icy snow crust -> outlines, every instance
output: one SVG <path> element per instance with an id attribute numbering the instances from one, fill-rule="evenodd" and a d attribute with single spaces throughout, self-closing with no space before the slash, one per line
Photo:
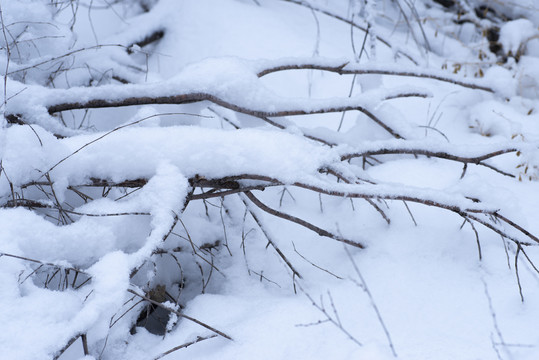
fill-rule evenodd
<path id="1" fill-rule="evenodd" d="M 537 360 L 539 341 L 536 330 L 539 313 L 538 275 L 524 257 L 539 258 L 536 246 L 520 248 L 479 224 L 462 218 L 458 211 L 501 213 L 537 235 L 539 117 L 536 113 L 539 76 L 532 69 L 539 62 L 530 50 L 515 67 L 492 66 L 479 78 L 472 78 L 473 65 L 454 75 L 446 60 L 478 62 L 474 47 L 485 46 L 468 27 L 454 39 L 454 20 L 440 7 L 414 3 L 421 17 L 440 19 L 439 23 L 410 24 L 412 30 L 386 21 L 402 16 L 392 1 L 370 2 L 368 10 L 347 1 L 308 1 L 315 8 L 353 18 L 366 28 L 373 20 L 371 34 L 391 41 L 391 48 L 367 38 L 368 59 L 354 60 L 365 34 L 353 29 L 356 51 L 351 50 L 350 25 L 289 2 L 269 0 L 144 1 L 151 9 L 143 13 L 134 0 L 119 2 L 111 13 L 108 1 L 94 1 L 74 26 L 76 36 L 70 31 L 71 9 L 55 14 L 50 3 L 23 0 L 2 2 L 4 22 L 12 33 L 25 35 L 9 65 L 4 114 L 19 115 L 32 126 L 2 123 L 0 130 L 0 198 L 6 207 L 0 209 L 0 357 L 8 359 L 52 359 L 74 340 L 59 359 L 153 359 L 176 347 L 216 333 L 185 318 L 171 317 L 165 336 L 152 334 L 141 325 L 131 331 L 145 305 L 135 296 L 162 284 L 179 299 L 182 309 L 168 298 L 164 305 L 231 335 L 233 342 L 219 335 L 170 353 L 164 359 L 395 359 L 504 359 Z M 190 180 L 243 176 L 242 187 L 260 183 L 251 176 L 265 177 L 266 190 L 251 192 L 269 207 L 306 220 L 337 235 L 364 244 L 367 249 L 343 248 L 343 244 L 261 211 L 244 195 L 193 201 Z M 47 108 L 101 100 L 113 103 L 135 98 L 171 97 L 192 94 L 208 95 L 206 102 L 164 108 L 149 106 L 112 113 L 97 111 L 86 127 L 67 128 Z M 512 16 L 530 15 L 507 23 L 499 31 L 504 50 L 515 53 L 536 36 L 539 18 L 531 0 L 510 8 Z M 329 108 L 360 106 L 374 113 L 406 139 L 396 139 L 362 113 L 272 117 L 277 112 L 314 112 Z M 141 189 L 91 188 L 95 178 L 113 183 L 141 179 L 146 182 Z M 51 85 L 47 76 L 53 60 L 73 51 L 66 59 L 71 67 Z M 337 71 L 286 70 L 259 77 L 265 69 L 308 65 Z M 166 36 L 151 47 L 131 46 L 159 29 Z M 19 194 L 42 199 L 29 208 L 8 206 Z M 74 221 L 61 225 L 51 209 L 60 202 Z M 529 240 L 514 228 L 491 221 L 512 238 Z M 132 84 L 100 84 L 110 71 Z M 348 96 L 353 75 L 337 75 L 341 72 L 367 71 L 375 74 L 357 75 L 354 91 Z M 424 206 L 413 199 L 443 204 L 445 209 Z M 268 117 L 282 129 L 267 124 L 249 113 Z M 353 194 L 377 199 L 375 208 Z M 500 151 L 504 153 L 478 163 L 475 159 Z M 81 335 L 85 335 L 90 355 L 84 355 Z M 325 193 L 319 196 L 306 190 L 310 185 Z M 301 279 L 280 256 L 284 252 Z M 375 159 L 361 155 L 387 150 Z M 341 181 L 327 175 L 327 170 L 341 174 Z M 92 197 L 81 200 L 75 192 L 80 190 Z M 6 57 L 0 56 L 0 70 L 7 67 Z M 489 20 L 472 18 L 476 22 L 490 26 Z M 433 50 L 425 56 L 426 41 Z M 380 75 L 395 72 L 411 76 Z M 391 99 L 405 93 L 416 96 Z"/>

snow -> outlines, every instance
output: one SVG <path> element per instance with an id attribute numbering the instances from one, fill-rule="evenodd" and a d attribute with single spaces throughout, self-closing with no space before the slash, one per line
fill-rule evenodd
<path id="1" fill-rule="evenodd" d="M 42 136 L 43 146 L 38 142 L 34 133 L 27 127 L 13 126 L 6 130 L 6 144 L 3 165 L 13 182 L 19 185 L 32 181 L 42 179 L 42 174 L 58 164 L 51 172 L 52 179 L 66 179 L 68 183 L 85 182 L 91 177 L 108 179 L 118 182 L 130 179 L 147 178 L 156 174 L 159 164 L 168 162 L 181 169 L 181 173 L 188 178 L 198 175 L 210 178 L 218 178 L 229 175 L 258 174 L 269 176 L 276 174 L 284 181 L 290 183 L 297 180 L 297 174 L 307 174 L 315 172 L 325 165 L 339 160 L 338 152 L 312 143 L 299 137 L 284 133 L 273 133 L 257 129 L 243 129 L 239 131 L 225 131 L 217 129 L 207 129 L 195 126 L 151 127 L 134 127 L 121 129 L 82 149 L 82 147 L 105 134 L 100 133 L 75 137 L 59 140 L 51 136 Z M 60 161 L 73 153 L 73 155 L 58 165 Z M 28 169 L 19 165 L 26 162 Z M 8 188 L 4 186 L 3 193 L 9 192 Z M 41 129 L 35 126 L 36 132 L 41 133 Z M 19 157 L 24 152 L 27 158 Z"/>
<path id="2" fill-rule="evenodd" d="M 0 357 L 15 359 L 220 359 L 491 359 L 536 360 L 538 351 L 539 290 L 536 263 L 539 253 L 532 234 L 539 234 L 537 217 L 539 164 L 537 10 L 533 1 L 495 3 L 483 19 L 473 10 L 483 2 L 466 1 L 466 25 L 458 24 L 456 13 L 422 0 L 400 8 L 392 1 L 369 3 L 342 1 L 218 0 L 183 1 L 167 0 L 80 1 L 67 4 L 22 0 L 1 3 L 7 37 L 0 36 L 0 70 L 7 80 L 0 107 L 3 114 L 19 116 L 24 125 L 2 122 L 0 135 Z M 48 114 L 50 106 L 131 100 L 143 97 L 141 106 Z M 500 25 L 500 39 L 507 62 L 490 53 L 482 29 Z M 354 248 L 301 226 L 301 219 L 341 239 L 362 242 L 364 249 Z M 258 186 L 250 192 L 274 212 L 265 212 L 244 194 L 236 195 L 237 187 Z M 371 26 L 370 36 L 335 18 L 353 19 L 361 26 Z M 169 317 L 167 310 L 149 308 L 142 296 L 180 313 Z M 140 42 L 156 31 L 164 31 L 163 39 L 146 46 Z M 196 181 L 218 181 L 219 189 L 192 187 Z M 396 138 L 369 117 L 369 112 L 404 138 Z M 125 181 L 140 182 L 142 187 L 114 186 Z M 154 102 L 155 97 L 177 97 L 171 101 Z M 10 43 L 9 69 L 6 54 L 6 38 Z"/>
<path id="3" fill-rule="evenodd" d="M 519 20 L 510 21 L 503 25 L 503 26 L 500 30 L 500 42 L 506 52 L 510 52 L 515 55 L 519 50 L 521 46 L 526 44 L 526 43 L 531 37 L 539 35 L 537 29 L 531 21 L 526 19 L 517 19 Z"/>

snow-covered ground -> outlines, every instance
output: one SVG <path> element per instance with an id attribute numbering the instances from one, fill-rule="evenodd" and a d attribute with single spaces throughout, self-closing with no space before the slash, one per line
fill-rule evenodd
<path id="1" fill-rule="evenodd" d="M 539 172 L 539 8 L 533 0 L 484 6 L 480 1 L 457 1 L 463 12 L 440 5 L 444 1 L 214 0 L 74 0 L 56 4 L 42 0 L 0 0 L 2 24 L 0 70 L 3 76 L 0 145 L 0 359 L 335 359 L 404 360 L 495 359 L 532 360 L 539 359 L 539 253 L 538 246 Z M 489 43 L 485 29 L 493 29 L 499 37 Z M 158 32 L 160 40 L 145 44 L 145 39 Z M 497 55 L 491 51 L 494 41 L 501 47 Z"/>

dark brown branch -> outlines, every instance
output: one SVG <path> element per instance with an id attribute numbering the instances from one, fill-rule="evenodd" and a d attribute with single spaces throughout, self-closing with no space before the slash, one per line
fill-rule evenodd
<path id="1" fill-rule="evenodd" d="M 362 112 L 396 138 L 403 138 L 399 133 L 392 129 L 367 109 L 359 105 L 348 105 L 328 107 L 321 106 L 312 110 L 290 109 L 277 111 L 257 110 L 251 109 L 232 103 L 226 101 L 214 95 L 206 93 L 188 93 L 175 95 L 152 97 L 148 96 L 132 97 L 114 100 L 104 99 L 93 99 L 86 101 L 56 104 L 48 106 L 47 109 L 50 114 L 70 110 L 118 107 L 155 104 L 187 104 L 195 102 L 208 101 L 231 110 L 259 118 L 279 128 L 285 128 L 281 125 L 267 118 L 271 117 L 278 117 L 319 114 L 339 112 L 356 110 Z M 326 143 L 327 141 L 311 135 L 305 136 L 314 140 Z"/>
<path id="2" fill-rule="evenodd" d="M 397 200 L 401 200 L 414 202 L 424 204 L 424 205 L 437 207 L 456 212 L 456 213 L 461 214 L 466 212 L 475 213 L 495 214 L 494 211 L 479 210 L 475 209 L 462 209 L 455 205 L 450 205 L 441 203 L 434 200 L 411 196 L 412 195 L 402 195 L 397 193 L 393 194 L 387 193 L 379 193 L 347 192 L 338 190 L 323 188 L 315 185 L 299 182 L 293 182 L 291 185 L 327 195 L 348 198 L 376 199 Z M 223 180 L 253 180 L 264 181 L 276 185 L 286 185 L 278 179 L 267 176 L 255 174 L 242 174 L 240 175 L 232 176 L 223 178 Z"/>
<path id="3" fill-rule="evenodd" d="M 525 242 L 510 236 L 492 224 L 472 214 L 481 214 L 497 216 L 496 211 L 468 208 L 462 208 L 456 205 L 446 204 L 430 199 L 421 198 L 408 195 L 382 193 L 376 194 L 372 193 L 352 192 L 347 192 L 318 187 L 310 184 L 296 182 L 290 185 L 292 185 L 316 192 L 333 196 L 353 198 L 374 199 L 399 200 L 415 202 L 428 206 L 436 207 L 454 212 L 462 217 L 466 216 L 486 226 L 495 232 L 515 242 L 519 242 L 523 245 L 531 245 L 531 243 Z M 243 174 L 237 176 L 226 178 L 235 180 L 244 179 L 265 181 L 273 184 L 284 185 L 277 179 L 260 175 Z M 533 240 L 539 243 L 539 239 L 516 224 L 511 222 L 507 219 L 508 223 L 511 224 Z M 277 213 L 279 213 L 275 210 L 267 208 Z M 478 200 L 470 199 L 475 202 Z"/>
<path id="4" fill-rule="evenodd" d="M 489 164 L 487 164 L 482 162 L 477 165 L 480 165 L 488 168 L 505 176 L 512 177 L 512 178 L 516 178 L 516 176 L 507 172 L 501 170 Z"/>
<path id="5" fill-rule="evenodd" d="M 83 186 L 98 187 L 117 187 L 134 188 L 143 187 L 149 180 L 142 178 L 130 180 L 126 180 L 118 183 L 96 178 L 90 178 L 91 183 Z"/>
<path id="6" fill-rule="evenodd" d="M 495 212 L 486 210 L 469 208 L 461 208 L 456 205 L 445 204 L 431 199 L 396 193 L 373 193 L 357 191 L 344 191 L 333 189 L 324 188 L 311 184 L 299 182 L 288 184 L 327 195 L 350 198 L 399 200 L 408 201 L 436 207 L 456 212 L 461 215 L 469 215 L 469 213 L 480 213 L 493 215 L 506 222 L 535 241 L 539 243 L 539 239 L 521 227 Z M 189 180 L 193 187 L 198 186 L 208 186 L 214 189 L 231 189 L 218 193 L 192 194 L 188 196 L 188 200 L 195 200 L 228 195 L 240 192 L 248 193 L 248 191 L 256 189 L 262 189 L 268 186 L 285 185 L 285 183 L 276 178 L 255 174 L 240 174 L 216 179 L 207 179 L 199 177 Z M 139 186 L 147 181 L 146 179 L 129 180 L 119 183 L 110 183 L 105 180 L 92 179 L 92 184 L 103 186 L 126 186 L 131 184 Z M 252 180 L 264 182 L 268 184 L 256 184 L 247 186 L 243 186 L 237 182 L 242 180 Z M 31 202 L 28 206 L 43 207 L 47 207 L 39 202 Z M 477 200 L 472 199 L 472 201 L 477 202 Z M 26 200 L 16 200 L 19 201 L 28 201 Z"/>
<path id="7" fill-rule="evenodd" d="M 396 154 L 401 155 L 407 154 L 410 155 L 422 155 L 430 157 L 435 157 L 465 163 L 479 164 L 483 161 L 494 157 L 513 152 L 520 151 L 515 148 L 502 149 L 482 155 L 474 157 L 468 157 L 460 156 L 441 151 L 433 151 L 425 149 L 394 148 L 393 148 L 381 148 L 379 149 L 362 152 L 346 154 L 341 157 L 342 162 L 353 158 L 367 156 Z"/>
<path id="8" fill-rule="evenodd" d="M 390 219 L 380 207 L 371 199 L 365 199 L 365 201 L 375 209 L 383 218 L 387 223 L 389 226 L 391 222 L 391 220 Z M 326 170 L 328 174 L 330 174 L 336 177 L 340 180 L 348 184 L 349 184 L 353 183 L 333 169 L 329 168 L 328 168 L 324 170 Z M 356 183 L 358 183 L 357 181 L 356 179 Z M 414 222 L 415 224 L 415 219 Z"/>
<path id="9" fill-rule="evenodd" d="M 495 213 L 494 216 L 499 219 L 503 221 L 511 226 L 524 234 L 536 242 L 539 243 L 539 239 L 528 231 L 504 216 L 498 213 Z"/>
<path id="10" fill-rule="evenodd" d="M 479 223 L 505 238 L 506 238 L 516 243 L 518 243 L 522 245 L 530 246 L 533 244 L 529 242 L 525 242 L 521 241 L 517 238 L 508 234 L 508 233 L 485 220 L 480 218 L 480 217 L 470 214 L 466 214 L 467 217 Z M 536 237 L 532 235 L 532 237 L 530 237 L 534 242 L 539 243 L 539 242 Z M 493 214 L 488 214 L 491 215 Z"/>
<path id="11" fill-rule="evenodd" d="M 350 64 L 348 62 L 343 64 L 333 66 L 314 63 L 303 63 L 279 65 L 259 71 L 257 75 L 260 77 L 276 72 L 290 70 L 318 70 L 332 72 L 342 75 L 359 75 L 372 74 L 409 77 L 423 78 L 441 81 L 449 83 L 467 88 L 486 91 L 494 94 L 496 91 L 490 87 L 472 82 L 468 82 L 454 78 L 442 76 L 438 74 L 418 71 L 401 71 L 379 68 L 359 68 L 353 65 L 347 67 Z"/>
<path id="12" fill-rule="evenodd" d="M 64 103 L 49 106 L 47 109 L 49 113 L 53 113 L 70 110 L 98 108 L 123 107 L 127 106 L 157 104 L 187 104 L 195 102 L 208 101 L 234 111 L 260 118 L 280 128 L 283 126 L 277 124 L 266 118 L 271 117 L 278 117 L 330 113 L 355 110 L 362 112 L 370 118 L 396 138 L 401 138 L 403 137 L 384 123 L 371 112 L 360 105 L 351 105 L 328 107 L 321 106 L 317 109 L 309 110 L 290 109 L 277 111 L 257 110 L 251 109 L 225 101 L 214 95 L 205 93 L 188 93 L 169 96 L 152 97 L 146 96 L 125 98 L 116 100 L 100 99 L 94 99 L 82 102 Z M 314 140 L 321 141 L 321 139 L 312 137 Z"/>
<path id="13" fill-rule="evenodd" d="M 21 207 L 33 209 L 36 208 L 55 208 L 50 205 L 40 202 L 28 199 L 11 199 L 13 200 L 9 200 L 3 205 L 0 207 L 7 208 L 12 208 Z"/>
<path id="14" fill-rule="evenodd" d="M 27 124 L 22 120 L 21 121 L 21 116 L 16 114 L 6 114 L 5 116 L 5 120 L 6 118 L 8 124 L 12 124 L 23 125 Z"/>
<path id="15" fill-rule="evenodd" d="M 383 98 L 384 102 L 386 100 L 390 100 L 402 98 L 416 97 L 421 98 L 428 98 L 429 96 L 428 94 L 424 93 L 415 92 L 411 92 L 409 93 L 401 93 L 387 96 Z"/>
<path id="16" fill-rule="evenodd" d="M 201 187 L 221 189 L 239 189 L 240 185 L 238 182 L 224 179 L 208 179 L 202 176 L 196 175 L 193 178 L 189 179 L 189 184 L 193 187 Z"/>
<path id="17" fill-rule="evenodd" d="M 25 125 L 30 126 L 31 129 L 35 132 L 29 123 L 28 123 L 23 120 L 23 116 L 19 114 L 5 114 L 4 117 L 9 125 Z M 52 133 L 53 136 L 59 139 L 65 138 L 65 136 L 60 134 Z"/>
<path id="18" fill-rule="evenodd" d="M 428 206 L 432 206 L 454 211 L 458 213 L 469 212 L 488 213 L 488 211 L 471 209 L 462 209 L 456 205 L 452 205 L 444 204 L 434 200 L 421 198 L 408 195 L 392 194 L 386 194 L 382 193 L 378 194 L 373 194 L 357 192 L 347 192 L 336 190 L 331 190 L 325 189 L 309 184 L 296 182 L 293 185 L 313 191 L 333 196 L 354 198 L 373 199 L 400 200 L 409 201 L 423 204 Z"/>
<path id="19" fill-rule="evenodd" d="M 518 267 L 518 256 L 520 252 L 521 247 L 520 243 L 517 243 L 517 249 L 515 255 L 514 265 L 515 269 L 515 273 L 519 290 L 520 298 L 521 296 L 521 301 L 524 302 L 524 299 L 522 287 L 519 274 Z"/>
<path id="20" fill-rule="evenodd" d="M 491 215 L 511 226 L 538 244 L 539 238 L 509 219 L 501 215 L 495 210 L 476 208 L 463 208 L 457 205 L 448 204 L 432 199 L 398 193 L 378 192 L 362 192 L 360 188 L 354 191 L 344 191 L 300 182 L 296 182 L 291 185 L 327 195 L 348 198 L 374 199 L 397 200 L 408 201 L 452 211 L 463 217 L 478 222 L 499 234 L 523 245 L 531 245 L 531 243 L 521 241 L 493 224 L 475 215 L 480 214 Z M 187 197 L 186 201 L 226 196 L 242 192 L 255 199 L 250 190 L 262 190 L 269 186 L 285 185 L 285 183 L 276 178 L 255 174 L 240 174 L 216 179 L 207 179 L 201 176 L 197 176 L 189 180 L 192 188 L 199 187 L 209 187 L 213 190 L 200 194 L 190 193 Z M 312 230 L 323 236 L 333 238 L 337 236 L 304 221 L 270 208 L 260 202 L 262 209 L 276 216 L 295 222 Z M 454 155 L 445 153 L 423 153 L 430 156 L 436 155 L 453 160 L 472 163 L 513 151 L 515 149 L 506 149 L 472 158 L 459 157 Z M 91 185 L 78 185 L 82 186 L 110 186 L 139 187 L 146 183 L 146 179 L 127 180 L 119 183 L 115 183 L 99 179 L 92 179 Z M 39 202 L 23 199 L 10 200 L 9 204 L 3 206 L 24 206 L 32 208 L 47 208 L 51 206 Z M 251 185 L 242 185 L 241 180 L 251 180 L 262 182 Z M 26 187 L 32 185 L 51 185 L 47 183 L 34 182 L 22 186 Z M 338 173 L 324 169 L 324 172 L 340 175 Z M 477 204 L 478 199 L 467 199 Z M 250 199 L 257 205 L 255 200 Z"/>
<path id="21" fill-rule="evenodd" d="M 535 271 L 535 272 L 539 273 L 539 269 L 538 269 L 530 258 L 524 250 L 524 248 L 520 247 L 520 250 L 524 255 L 528 261 L 529 263 Z"/>
<path id="22" fill-rule="evenodd" d="M 254 190 L 259 190 L 263 191 L 268 185 L 256 185 L 252 186 L 244 186 L 240 188 L 215 192 L 207 192 L 199 194 L 193 194 L 188 197 L 189 200 L 198 200 L 214 198 L 218 197 L 222 197 L 238 193 Z M 272 184 L 268 186 L 273 186 Z"/>
<path id="23" fill-rule="evenodd" d="M 342 155 L 341 160 L 344 161 L 359 157 L 379 155 L 387 155 L 394 154 L 403 155 L 407 154 L 416 156 L 421 155 L 455 161 L 463 163 L 466 166 L 463 170 L 461 177 L 463 177 L 467 168 L 467 164 L 470 163 L 486 167 L 505 176 L 511 177 L 515 178 L 515 175 L 505 172 L 489 164 L 483 162 L 484 160 L 505 154 L 519 151 L 518 149 L 514 148 L 503 149 L 475 157 L 466 157 L 455 155 L 441 151 L 432 151 L 425 149 L 393 148 L 383 148 L 379 149 Z"/>
<path id="24" fill-rule="evenodd" d="M 365 199 L 367 203 L 368 203 L 381 215 L 388 225 L 390 225 L 391 221 L 390 219 L 380 207 L 371 199 Z"/>
<path id="25" fill-rule="evenodd" d="M 42 265 L 48 266 L 56 268 L 60 268 L 65 270 L 69 270 L 73 271 L 77 273 L 81 273 L 87 275 L 89 274 L 80 269 L 75 268 L 71 267 L 66 267 L 61 265 L 53 264 L 55 263 L 43 262 L 43 261 L 30 258 L 16 255 L 2 252 L 0 252 L 0 257 L 4 256 L 18 259 L 30 262 L 38 263 Z"/>
<path id="26" fill-rule="evenodd" d="M 308 222 L 288 214 L 286 214 L 271 208 L 264 204 L 251 193 L 248 190 L 245 194 L 251 202 L 264 211 L 270 214 L 283 219 L 293 222 L 313 231 L 319 235 L 333 239 L 359 248 L 364 248 L 365 246 L 361 243 L 343 238 L 337 235 L 331 233 Z"/>
<path id="27" fill-rule="evenodd" d="M 140 47 L 141 48 L 154 42 L 158 41 L 164 37 L 164 31 L 161 29 L 155 31 L 151 34 L 146 37 L 142 40 L 134 43 L 127 47 L 127 53 L 130 54 L 134 52 L 135 51 L 131 48 L 135 45 Z"/>
<path id="28" fill-rule="evenodd" d="M 83 351 L 84 355 L 89 355 L 88 345 L 87 338 L 87 334 L 82 334 L 81 337 L 83 347 Z"/>
<path id="29" fill-rule="evenodd" d="M 302 133 L 307 138 L 316 141 L 329 146 L 333 146 L 338 145 L 335 143 L 319 137 L 308 134 Z M 277 128 L 282 130 L 286 129 L 286 126 L 278 122 L 279 121 L 272 120 L 267 117 L 262 117 L 260 119 L 273 126 Z M 236 129 L 240 129 L 240 127 L 229 119 L 221 114 L 211 107 L 207 109 L 214 113 L 229 124 Z"/>

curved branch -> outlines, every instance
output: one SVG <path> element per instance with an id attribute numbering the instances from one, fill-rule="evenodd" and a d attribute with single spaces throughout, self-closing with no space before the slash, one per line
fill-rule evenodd
<path id="1" fill-rule="evenodd" d="M 457 199 L 453 201 L 447 201 L 433 193 L 420 191 L 416 189 L 411 192 L 406 189 L 388 189 L 375 184 L 353 184 L 347 180 L 348 185 L 325 183 L 316 184 L 297 181 L 291 184 L 270 176 L 255 174 L 241 174 L 217 179 L 206 179 L 200 175 L 188 180 L 192 187 L 211 187 L 211 191 L 201 194 L 188 194 L 186 201 L 226 196 L 238 193 L 244 193 L 256 206 L 273 215 L 299 224 L 321 235 L 358 247 L 363 247 L 363 245 L 331 233 L 303 220 L 268 207 L 251 194 L 250 190 L 262 190 L 267 187 L 287 184 L 322 194 L 345 198 L 359 198 L 367 200 L 378 199 L 408 201 L 443 209 L 453 212 L 461 216 L 475 221 L 485 226 L 495 232 L 517 243 L 524 245 L 531 245 L 531 243 L 522 241 L 494 224 L 478 216 L 480 214 L 491 216 L 510 226 L 534 242 L 539 244 L 539 238 L 513 221 L 499 214 L 497 209 L 481 206 L 479 200 L 462 197 L 461 202 Z M 78 186 L 141 187 L 148 181 L 144 179 L 127 180 L 116 183 L 100 179 L 92 179 L 90 184 L 70 185 L 74 187 Z M 20 199 L 17 204 L 7 203 L 5 207 L 23 206 L 34 208 L 48 208 L 46 204 L 38 202 Z M 461 157 L 460 161 L 475 162 L 515 150 L 505 149 L 472 158 Z M 76 213 L 80 215 L 98 216 L 147 215 L 142 213 L 96 214 L 90 214 Z M 243 186 L 241 180 L 248 180 L 262 182 Z M 24 188 L 33 185 L 51 184 L 35 182 L 23 185 Z M 324 169 L 325 172 L 335 175 L 335 172 Z M 451 157 L 459 158 L 451 153 Z M 338 174 L 340 178 L 345 179 Z"/>
<path id="2" fill-rule="evenodd" d="M 433 72 L 421 71 L 417 69 L 399 70 L 375 66 L 368 66 L 353 64 L 347 62 L 334 65 L 314 62 L 299 62 L 294 64 L 280 64 L 263 69 L 258 72 L 257 76 L 262 77 L 271 73 L 289 70 L 318 70 L 332 72 L 342 75 L 362 75 L 371 74 L 397 76 L 413 77 L 431 79 L 449 83 L 467 88 L 486 91 L 492 93 L 497 92 L 492 88 L 476 82 L 464 81 L 457 77 L 441 75 L 439 72 Z"/>
<path id="3" fill-rule="evenodd" d="M 417 189 L 413 189 L 418 195 L 412 195 L 397 191 L 380 190 L 377 189 L 378 185 L 368 185 L 340 186 L 327 183 L 316 185 L 303 182 L 295 182 L 289 184 L 278 179 L 267 176 L 255 174 L 242 174 L 223 178 L 227 180 L 255 180 L 268 182 L 274 185 L 283 185 L 287 184 L 327 195 L 348 198 L 374 199 L 397 200 L 401 200 L 419 203 L 424 205 L 437 207 L 455 212 L 459 214 L 472 213 L 480 213 L 492 215 L 496 214 L 497 210 L 479 206 L 462 207 L 455 202 L 453 204 L 444 202 L 434 196 L 430 195 L 432 192 L 427 193 Z M 471 204 L 478 204 L 478 200 L 462 198 Z M 352 187 L 355 191 L 349 191 Z M 365 191 L 368 186 L 369 190 Z"/>
<path id="4" fill-rule="evenodd" d="M 209 101 L 215 104 L 234 111 L 259 118 L 283 130 L 284 126 L 267 118 L 272 117 L 279 117 L 331 113 L 356 110 L 363 113 L 397 139 L 404 138 L 399 133 L 390 127 L 366 108 L 360 105 L 319 106 L 310 110 L 294 109 L 289 109 L 273 111 L 261 110 L 255 110 L 226 101 L 212 94 L 199 92 L 166 96 L 150 97 L 152 96 L 129 97 L 113 100 L 102 98 L 93 99 L 86 101 L 67 103 L 62 103 L 48 106 L 47 109 L 50 114 L 70 110 L 78 110 L 82 109 L 120 107 L 139 105 L 172 104 L 178 105 L 204 101 Z M 324 143 L 329 143 L 325 140 L 311 135 L 304 135 L 308 138 Z M 418 94 L 414 93 L 409 96 L 415 96 Z"/>
<path id="5" fill-rule="evenodd" d="M 517 243 L 524 245 L 531 245 L 531 243 L 522 241 L 515 237 L 508 234 L 491 223 L 480 218 L 477 214 L 491 215 L 511 226 L 534 242 L 539 244 L 539 238 L 534 235 L 524 228 L 511 220 L 499 214 L 497 210 L 481 209 L 480 207 L 474 208 L 463 208 L 455 204 L 447 204 L 435 199 L 429 198 L 426 196 L 423 198 L 416 196 L 398 193 L 385 193 L 381 191 L 378 193 L 354 191 L 344 191 L 337 189 L 333 189 L 329 186 L 322 187 L 306 183 L 296 182 L 291 185 L 327 195 L 342 197 L 371 199 L 401 200 L 419 203 L 424 205 L 436 207 L 454 212 L 463 217 L 467 217 L 487 227 L 497 233 Z M 267 181 L 271 183 L 280 183 L 278 179 L 257 175 L 250 175 L 247 174 L 234 177 L 237 178 Z M 474 203 L 478 203 L 478 200 L 468 199 Z"/>
<path id="6" fill-rule="evenodd" d="M 470 163 L 483 166 L 488 168 L 505 176 L 511 177 L 515 178 L 515 175 L 509 173 L 501 170 L 492 165 L 482 162 L 488 159 L 505 154 L 520 151 L 516 148 L 510 148 L 502 149 L 484 154 L 479 156 L 471 157 L 461 156 L 442 151 L 436 151 L 418 148 L 376 148 L 378 149 L 346 154 L 340 157 L 343 162 L 351 159 L 365 156 L 384 155 L 423 155 L 429 157 L 434 157 L 463 163 L 465 166 Z"/>
<path id="7" fill-rule="evenodd" d="M 465 163 L 471 163 L 478 164 L 485 160 L 508 153 L 520 151 L 516 148 L 512 148 L 502 149 L 478 156 L 470 157 L 461 156 L 442 151 L 434 151 L 426 149 L 416 148 L 378 148 L 378 149 L 346 154 L 340 157 L 342 161 L 349 160 L 353 158 L 366 156 L 398 154 L 401 155 L 405 154 L 410 155 L 424 155 L 424 156 L 440 158 Z"/>

